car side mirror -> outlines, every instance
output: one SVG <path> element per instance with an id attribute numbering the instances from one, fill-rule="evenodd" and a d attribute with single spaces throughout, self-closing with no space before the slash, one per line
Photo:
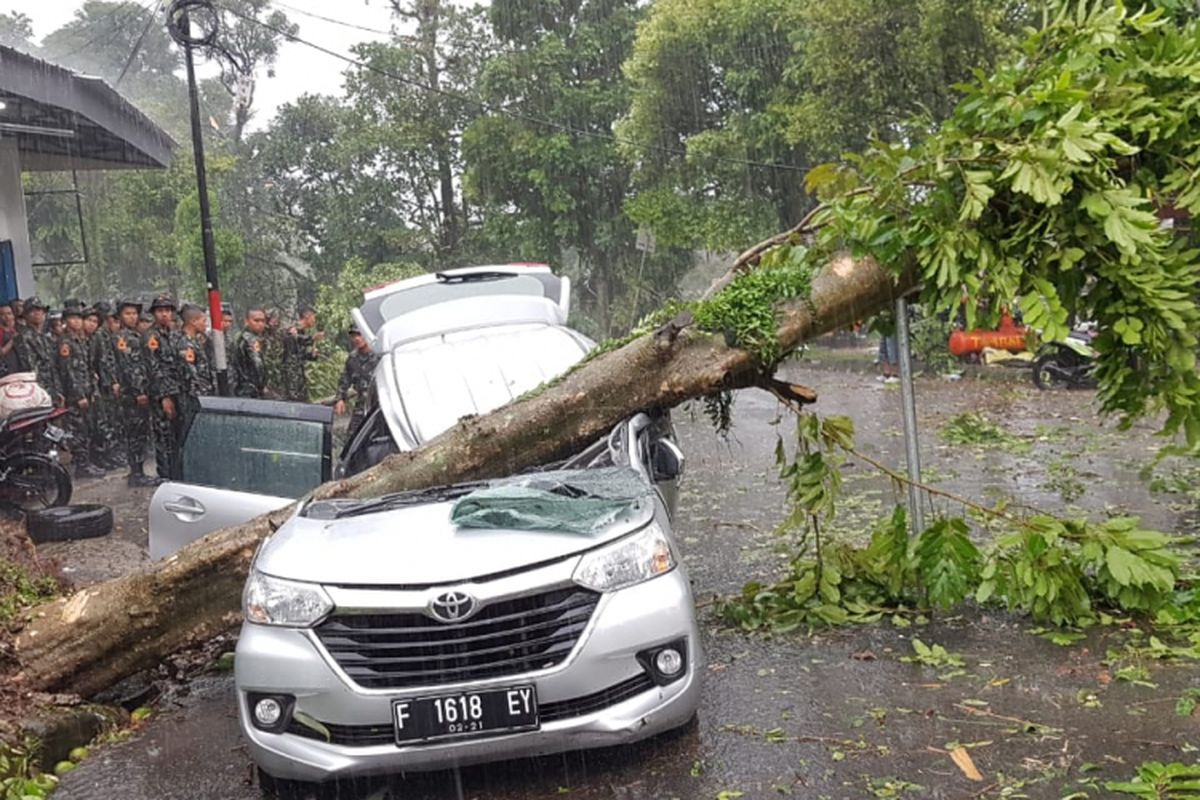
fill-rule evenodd
<path id="1" fill-rule="evenodd" d="M 670 481 L 677 481 L 682 478 L 684 472 L 685 458 L 679 447 L 672 440 L 663 438 L 655 441 L 651 448 L 651 469 L 654 483 Z"/>

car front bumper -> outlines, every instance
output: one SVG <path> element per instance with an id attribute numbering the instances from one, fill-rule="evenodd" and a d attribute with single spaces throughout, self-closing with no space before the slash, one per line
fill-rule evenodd
<path id="1" fill-rule="evenodd" d="M 700 702 L 703 656 L 686 569 L 681 566 L 666 575 L 602 597 L 588 625 L 565 662 L 549 670 L 471 682 L 397 690 L 369 690 L 358 687 L 341 672 L 311 631 L 244 624 L 237 648 L 236 670 L 241 728 L 252 757 L 264 771 L 279 778 L 318 782 L 369 774 L 432 770 L 635 742 L 685 725 L 695 714 Z M 534 683 L 540 709 L 555 711 L 534 731 L 398 746 L 392 732 L 392 701 L 401 698 L 493 688 Z M 333 731 L 332 742 L 321 736 L 266 732 L 254 726 L 247 697 L 247 692 L 295 695 L 295 709 Z M 666 685 L 653 684 L 636 656 L 641 651 L 685 638 L 688 668 L 682 677 Z"/>

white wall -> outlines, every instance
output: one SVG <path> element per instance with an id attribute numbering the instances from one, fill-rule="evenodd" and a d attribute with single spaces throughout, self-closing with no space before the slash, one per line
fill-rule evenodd
<path id="1" fill-rule="evenodd" d="M 23 297 L 32 294 L 35 286 L 31 266 L 32 258 L 27 225 L 26 209 L 21 178 L 20 158 L 15 139 L 0 137 L 0 240 L 12 240 L 16 270 L 18 293 Z"/>

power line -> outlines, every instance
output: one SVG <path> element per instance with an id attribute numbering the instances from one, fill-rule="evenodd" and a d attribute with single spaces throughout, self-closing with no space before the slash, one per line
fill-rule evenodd
<path id="1" fill-rule="evenodd" d="M 574 135 L 600 139 L 646 151 L 659 152 L 679 157 L 688 156 L 687 150 L 660 145 L 641 143 L 618 137 L 612 134 L 576 128 L 566 124 L 529 115 L 519 111 L 493 105 L 461 94 L 425 84 L 307 40 L 228 6 L 218 6 L 233 15 L 271 31 L 281 36 L 351 65 L 379 74 L 419 90 L 478 107 L 485 112 L 499 114 L 531 124 L 553 129 Z M 712 160 L 744 166 L 791 172 L 808 172 L 808 167 L 756 161 L 727 156 L 711 156 Z"/>
<path id="2" fill-rule="evenodd" d="M 162 0 L 157 0 L 154 10 L 148 15 L 146 23 L 141 33 L 135 43 L 121 71 L 114 84 L 114 88 L 118 88 L 141 48 L 142 44 L 157 16 L 158 12 L 161 8 Z"/>
<path id="3" fill-rule="evenodd" d="M 292 6 L 279 0 L 272 0 L 274 5 L 292 12 L 298 14 L 329 23 L 364 32 L 382 35 L 391 37 L 395 35 L 393 31 L 374 28 L 363 26 L 324 16 Z"/>
<path id="4" fill-rule="evenodd" d="M 43 58 L 48 61 L 58 61 L 69 58 L 94 45 L 106 46 L 112 43 L 121 32 L 124 24 L 137 16 L 139 12 L 145 13 L 150 10 L 150 6 L 159 0 L 150 0 L 150 2 L 139 4 L 126 0 L 113 8 L 106 14 L 100 17 L 98 21 L 114 20 L 118 13 L 122 13 L 123 18 L 110 29 L 99 33 L 72 50 L 61 54 L 48 55 Z M 107 37 L 106 41 L 100 44 L 100 39 Z"/>

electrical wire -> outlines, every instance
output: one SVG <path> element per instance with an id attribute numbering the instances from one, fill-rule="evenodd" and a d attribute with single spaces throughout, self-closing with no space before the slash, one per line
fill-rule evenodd
<path id="1" fill-rule="evenodd" d="M 156 19 L 158 14 L 162 7 L 163 0 L 157 0 L 154 9 L 147 17 L 146 23 L 141 33 L 135 43 L 122 69 L 113 86 L 116 88 L 120 85 L 141 48 L 145 38 Z"/>
<path id="2" fill-rule="evenodd" d="M 152 4 L 156 3 L 160 0 L 149 0 L 149 2 L 138 4 L 130 0 L 126 0 L 113 8 L 99 20 L 114 20 L 118 13 L 129 12 L 122 14 L 122 19 L 109 30 L 100 32 L 74 49 L 64 53 L 43 56 L 44 61 L 60 61 L 71 57 L 95 45 L 103 47 L 113 43 L 121 32 L 125 23 L 133 19 L 140 13 L 148 12 Z M 99 40 L 108 37 L 103 43 Z"/>
<path id="3" fill-rule="evenodd" d="M 294 13 L 347 28 L 369 33 L 392 37 L 396 35 L 393 30 L 386 30 L 368 27 L 325 16 L 299 8 L 277 0 L 273 0 L 273 5 Z"/>
<path id="4" fill-rule="evenodd" d="M 495 106 L 486 102 L 410 79 L 385 69 L 307 40 L 228 6 L 213 4 L 245 21 L 255 24 L 278 35 L 349 64 L 384 76 L 422 91 L 478 107 L 485 112 L 503 115 L 524 122 L 574 135 L 609 141 L 643 151 L 658 152 L 678 157 L 688 156 L 687 150 L 659 145 L 637 142 L 606 133 L 578 128 L 562 123 L 537 117 L 507 108 Z M 808 172 L 809 167 L 756 161 L 727 156 L 711 156 L 712 160 L 741 166 L 802 173 Z"/>

